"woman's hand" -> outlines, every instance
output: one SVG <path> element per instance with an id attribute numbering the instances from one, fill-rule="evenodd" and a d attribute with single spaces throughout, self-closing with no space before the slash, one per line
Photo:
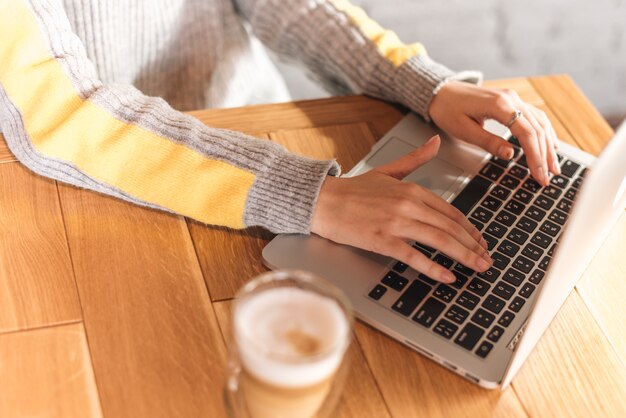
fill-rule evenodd
<path id="1" fill-rule="evenodd" d="M 555 149 L 558 145 L 557 136 L 549 120 L 544 112 L 522 101 L 515 91 L 480 87 L 468 83 L 452 81 L 444 85 L 431 102 L 429 112 L 432 119 L 441 129 L 453 136 L 479 146 L 497 157 L 508 160 L 514 155 L 512 145 L 498 136 L 492 134 L 483 129 L 484 119 L 493 119 L 505 125 L 509 124 L 516 110 L 522 111 L 522 116 L 510 126 L 511 133 L 517 137 L 526 154 L 528 165 L 532 175 L 541 185 L 549 184 L 549 172 L 560 175 L 560 168 Z"/>
<path id="2" fill-rule="evenodd" d="M 327 177 L 322 186 L 312 221 L 312 232 L 336 242 L 350 245 L 395 258 L 433 279 L 450 283 L 456 279 L 450 271 L 430 260 L 406 242 L 414 240 L 439 250 L 476 271 L 485 271 L 493 263 L 486 250 L 487 244 L 477 229 L 454 207 L 430 191 L 416 184 L 399 181 L 404 177 L 432 159 L 439 149 L 440 139 L 436 135 L 422 147 L 393 162 L 353 178 L 343 178 Z"/>

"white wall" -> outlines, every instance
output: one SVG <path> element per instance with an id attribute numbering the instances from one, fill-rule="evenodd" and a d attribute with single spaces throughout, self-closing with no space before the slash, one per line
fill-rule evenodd
<path id="1" fill-rule="evenodd" d="M 423 42 L 432 57 L 454 69 L 481 69 L 489 79 L 558 73 L 569 73 L 603 114 L 609 118 L 626 114 L 626 0 L 367 0 L 353 0 L 353 3 L 361 5 L 371 16 L 385 27 L 395 30 L 404 42 Z M 305 78 L 299 69 L 280 64 L 295 99 L 322 97 L 328 95 Z"/>

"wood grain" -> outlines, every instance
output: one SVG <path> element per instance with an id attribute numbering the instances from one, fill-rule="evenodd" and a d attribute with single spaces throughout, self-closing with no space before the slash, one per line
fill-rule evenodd
<path id="1" fill-rule="evenodd" d="M 534 417 L 621 417 L 626 416 L 626 405 L 623 401 L 624 390 L 626 386 L 626 368 L 605 337 L 577 292 L 572 293 L 520 371 L 513 383 L 516 392 L 530 415 Z"/>
<path id="2" fill-rule="evenodd" d="M 511 388 L 503 392 L 496 390 L 492 391 L 484 390 L 447 370 L 414 351 L 395 341 L 378 331 L 359 322 L 356 327 L 356 334 L 372 372 L 376 379 L 388 407 L 394 417 L 410 418 L 415 417 L 462 417 L 485 416 L 520 417 L 526 416 L 525 412 Z"/>
<path id="3" fill-rule="evenodd" d="M 364 96 L 342 96 L 325 99 L 311 100 L 274 104 L 251 106 L 240 108 L 216 109 L 188 112 L 193 116 L 210 126 L 241 131 L 251 134 L 268 132 L 280 129 L 289 130 L 373 121 L 390 117 L 397 117 L 399 113 L 398 109 L 382 101 Z"/>
<path id="4" fill-rule="evenodd" d="M 338 409 L 332 416 L 339 418 L 384 418 L 390 416 L 358 343 L 355 338 L 347 354 L 350 363 L 350 368 Z M 232 342 L 231 316 L 232 301 L 223 301 L 213 303 L 224 339 L 228 342 Z"/>
<path id="5" fill-rule="evenodd" d="M 59 187 L 78 288 L 83 309 L 85 326 L 105 417 L 224 416 L 221 389 L 224 379 L 225 349 L 186 225 L 182 218 L 139 207 L 125 202 L 68 186 Z"/>
<path id="6" fill-rule="evenodd" d="M 80 320 L 81 316 L 66 239 L 56 186 L 54 181 L 37 176 L 18 163 L 0 164 L 0 271 L 0 332 L 38 327 Z"/>
<path id="7" fill-rule="evenodd" d="M 540 95 L 545 98 L 545 102 L 559 119 L 572 134 L 580 148 L 595 155 L 599 154 L 609 139 L 613 136 L 613 132 L 609 125 L 584 95 L 569 76 L 565 75 L 530 78 L 530 82 Z"/>
<path id="8" fill-rule="evenodd" d="M 16 159 L 8 148 L 8 147 L 4 138 L 2 134 L 0 134 L 0 163 L 10 162 L 14 161 L 18 161 Z"/>
<path id="9" fill-rule="evenodd" d="M 82 324 L 75 323 L 65 325 L 0 335 L 0 415 L 4 417 L 96 418 L 102 416 L 87 344 Z"/>

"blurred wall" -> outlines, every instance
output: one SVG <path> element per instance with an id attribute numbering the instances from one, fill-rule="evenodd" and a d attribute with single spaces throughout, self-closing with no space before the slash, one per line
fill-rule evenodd
<path id="1" fill-rule="evenodd" d="M 430 56 L 454 69 L 481 69 L 489 79 L 559 73 L 568 73 L 608 119 L 616 120 L 626 115 L 626 0 L 362 0 L 352 0 L 385 27 L 395 30 L 404 42 L 420 41 L 426 46 Z M 328 95 L 304 76 L 302 70 L 290 65 L 280 64 L 294 99 L 321 97 Z"/>

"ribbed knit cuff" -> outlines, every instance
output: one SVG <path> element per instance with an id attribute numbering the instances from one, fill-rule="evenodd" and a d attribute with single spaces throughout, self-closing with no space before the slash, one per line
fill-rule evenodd
<path id="1" fill-rule="evenodd" d="M 394 93 L 395 99 L 408 107 L 430 122 L 430 117 L 428 111 L 429 106 L 434 97 L 447 82 L 454 80 L 463 81 L 478 84 L 482 83 L 482 73 L 475 71 L 454 72 L 445 66 L 434 61 L 425 55 L 419 55 L 411 58 L 398 68 L 396 74 L 393 78 L 393 84 L 392 88 Z"/>
<path id="2" fill-rule="evenodd" d="M 327 175 L 338 176 L 341 172 L 341 168 L 335 160 L 321 161 L 286 153 L 278 155 L 263 172 L 257 174 L 257 178 L 248 194 L 244 216 L 244 222 L 246 226 L 262 226 L 275 233 L 310 233 L 310 227 L 314 210 L 322 184 Z"/>

